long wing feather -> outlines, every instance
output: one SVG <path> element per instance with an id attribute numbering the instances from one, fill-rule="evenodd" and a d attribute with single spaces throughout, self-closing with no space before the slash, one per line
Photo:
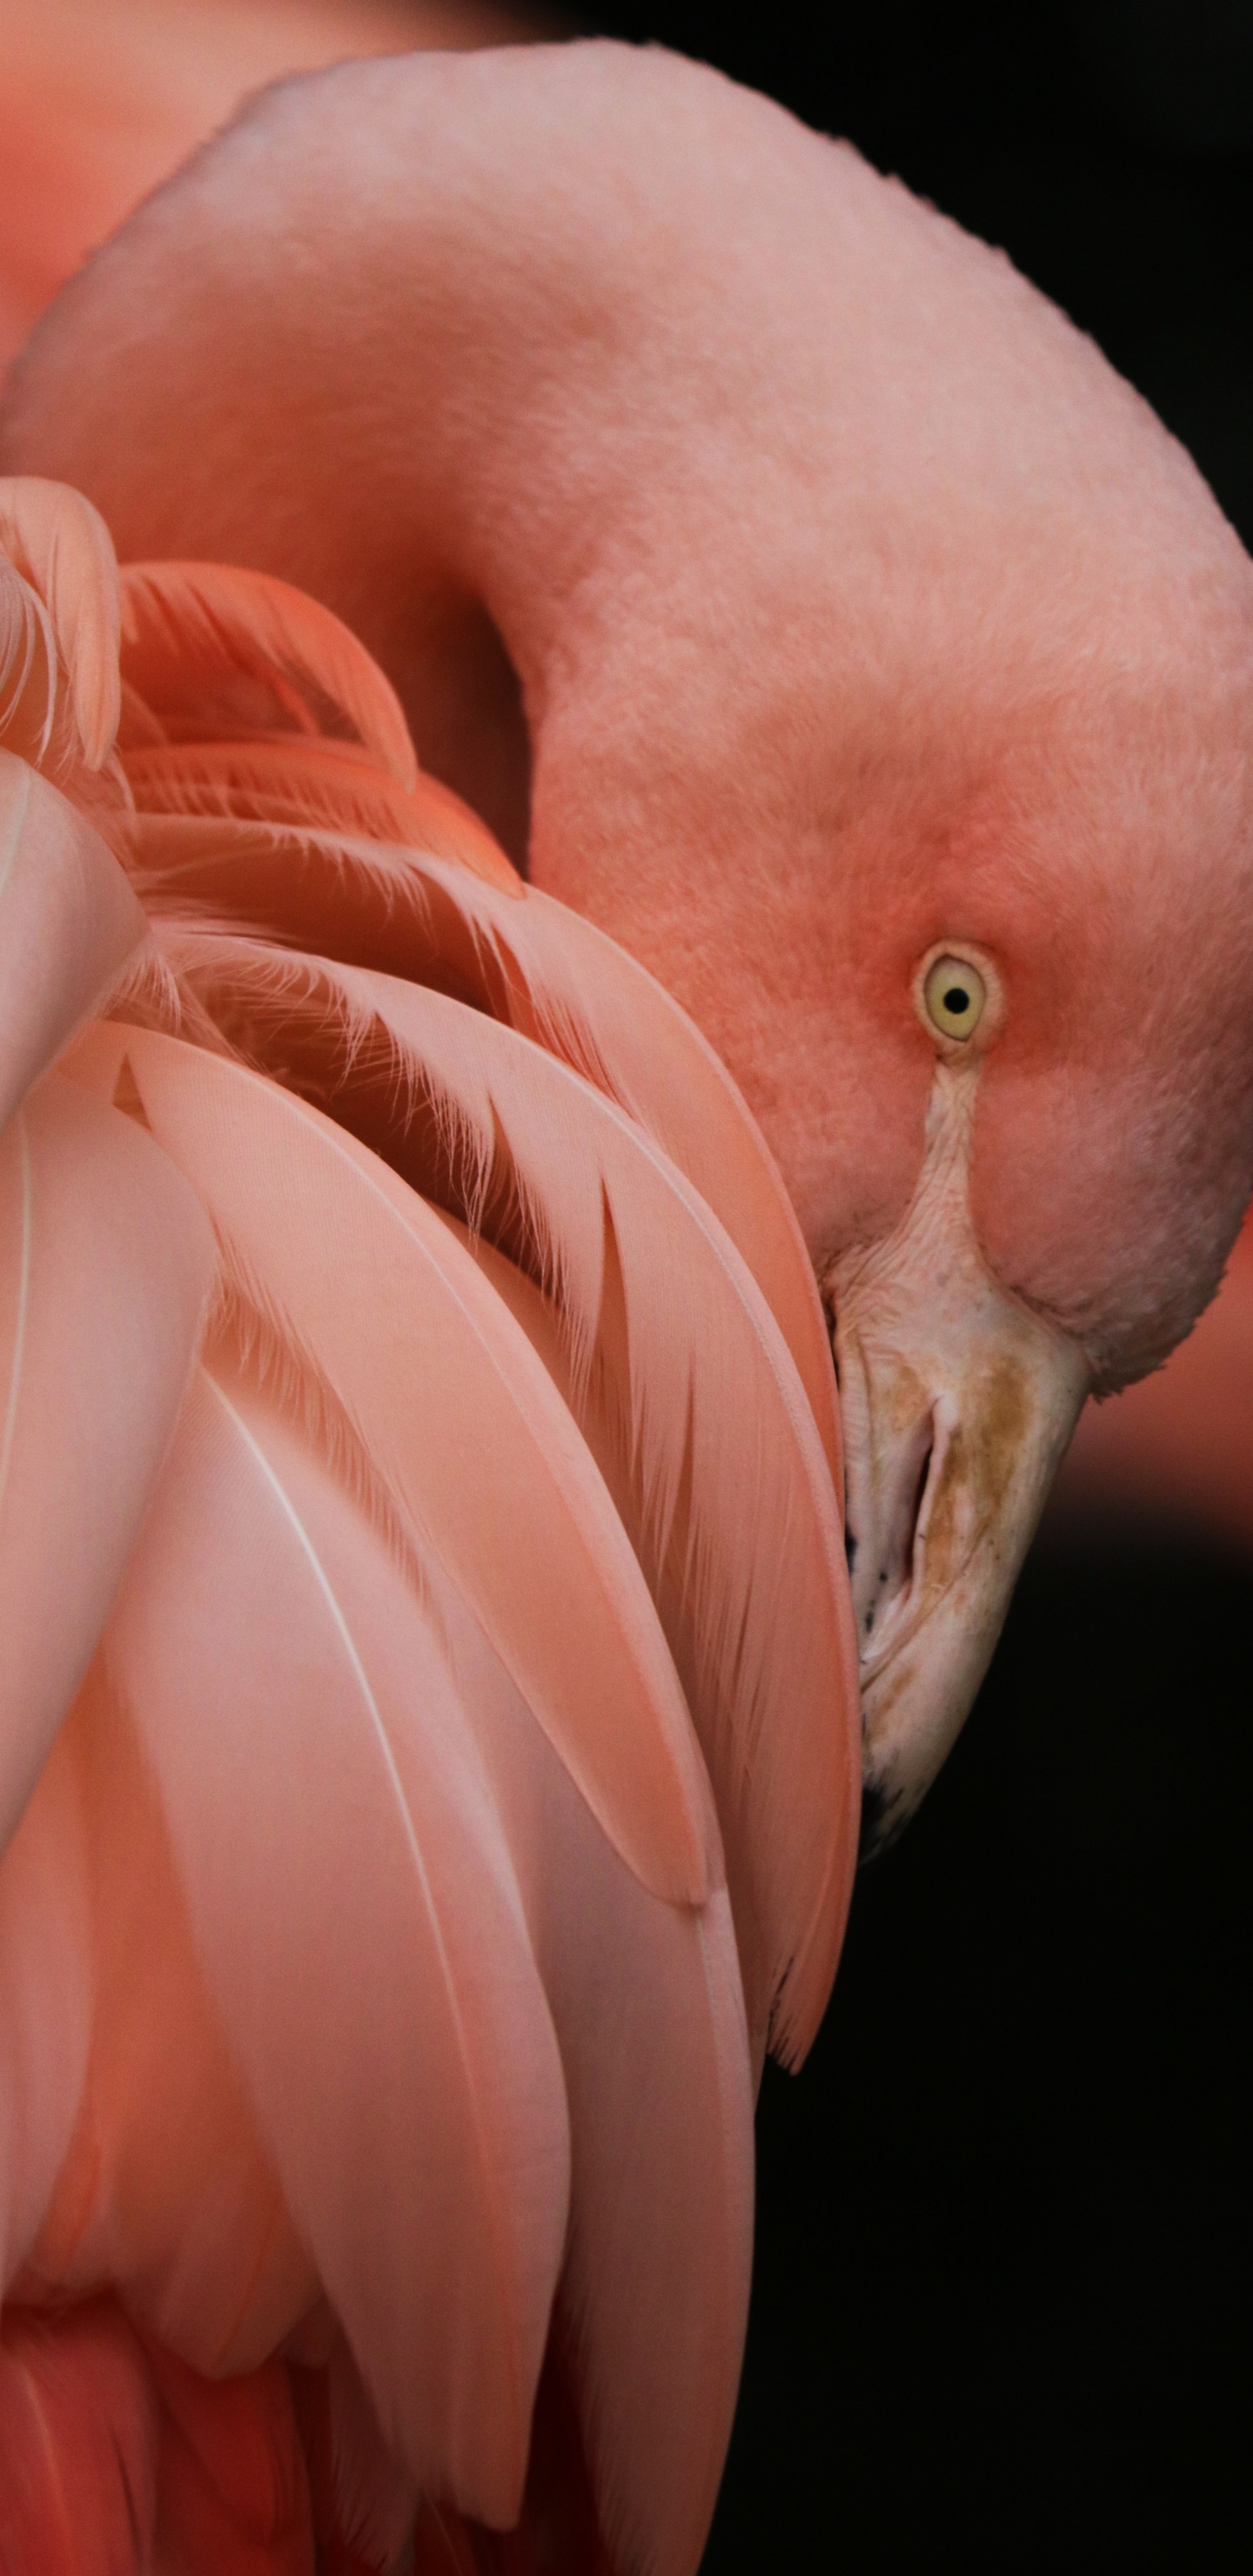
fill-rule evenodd
<path id="1" fill-rule="evenodd" d="M 27 1088 L 51 1063 L 77 1027 L 112 989 L 127 961 L 140 952 L 148 935 L 144 914 L 115 858 L 70 803 L 23 761 L 0 749 L 0 1127 L 5 1123 Z"/>
<path id="2" fill-rule="evenodd" d="M 298 2212 L 396 2437 L 415 2466 L 471 2507 L 506 2517 L 524 2464 L 526 2420 L 564 2221 L 564 2120 L 546 2016 L 518 1924 L 497 1828 L 428 1623 L 385 1551 L 286 1429 L 239 1388 L 217 1387 L 215 1411 L 191 1409 L 153 1530 L 113 1632 L 134 1689 L 138 1614 L 151 1755 L 165 1791 L 205 1952 Z M 492 2350 L 514 2327 L 523 2356 Z"/>
<path id="3" fill-rule="evenodd" d="M 834 1976 L 855 1862 L 860 1770 L 856 1647 L 836 1502 L 801 1384 L 767 1305 L 721 1226 L 648 1135 L 568 1067 L 478 1011 L 396 979 L 236 942 L 199 939 L 188 952 L 191 987 L 256 1061 L 275 1064 L 421 1189 L 507 1242 L 551 1293 L 568 1356 L 562 1389 L 600 1457 L 660 1608 L 710 1771 L 724 1837 L 753 2025 L 763 2031 L 773 2005 L 780 2053 L 799 2056 L 813 2037 Z"/>
<path id="4" fill-rule="evenodd" d="M 288 2202 L 366 2377 L 388 2438 L 418 2478 L 491 2521 L 515 2518 L 525 2471 L 529 2416 L 566 2224 L 567 2145 L 560 2069 L 496 1816 L 429 1618 L 383 1541 L 277 1413 L 215 1369 L 190 1395 L 175 1450 L 108 1634 L 108 1665 L 139 1725 L 159 1784 L 199 1950 Z"/>
<path id="5" fill-rule="evenodd" d="M 724 1895 L 697 1913 L 657 1902 L 622 1865 L 571 1788 L 485 1639 L 443 1587 L 439 1594 L 459 1686 L 490 1766 L 560 2047 L 571 2123 L 571 2228 L 560 2301 L 599 2514 L 617 2566 L 649 2576 L 692 2576 L 704 2544 L 729 2436 L 742 2354 L 751 2243 L 753 2090 L 735 1945 Z"/>
<path id="6" fill-rule="evenodd" d="M 769 1302 L 797 1364 L 842 1505 L 843 1469 L 830 1344 L 808 1256 L 778 1171 L 738 1090 L 692 1022 L 645 970 L 589 923 L 531 887 L 522 902 L 511 902 L 421 849 L 389 848 L 331 831 L 153 813 L 138 818 L 133 855 L 137 883 L 152 917 L 261 932 L 283 943 L 448 991 L 526 1033 L 579 1070 L 647 1129 L 719 1217 Z"/>
<path id="7" fill-rule="evenodd" d="M 152 1142 L 121 1116 L 52 1075 L 32 1094 L 0 1140 L 0 1635 L 0 1850 L 13 1830 L 95 1646 L 181 1404 L 214 1263 L 208 1228 L 187 1184 Z"/>
<path id="8" fill-rule="evenodd" d="M 318 1112 L 245 1069 L 166 1037 L 135 1029 L 126 1053 L 151 1130 L 195 1186 L 245 1287 L 275 1320 L 298 1365 L 308 1364 L 353 1423 L 412 1528 L 435 1549 L 468 1597 L 610 1837 L 646 1882 L 677 1901 L 698 1902 L 722 1867 L 709 1792 L 676 1676 L 639 1569 L 586 1447 L 526 1339 L 437 1217 L 386 1167 Z"/>

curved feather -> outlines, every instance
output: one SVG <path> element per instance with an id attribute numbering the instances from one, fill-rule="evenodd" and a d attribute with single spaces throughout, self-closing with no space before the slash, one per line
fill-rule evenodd
<path id="1" fill-rule="evenodd" d="M 183 1178 L 131 1122 L 52 1075 L 32 1094 L 0 1140 L 0 1635 L 0 1850 L 13 1830 L 95 1647 L 179 1410 L 214 1264 L 209 1228 Z"/>
<path id="2" fill-rule="evenodd" d="M 245 740 L 140 743 L 128 746 L 123 757 L 130 791 L 137 811 L 189 818 L 202 817 L 332 831 L 426 851 L 464 867 L 513 899 L 523 894 L 522 881 L 474 815 L 450 791 L 423 773 L 408 790 L 400 786 L 351 743 L 322 739 L 257 737 Z"/>
<path id="3" fill-rule="evenodd" d="M 612 1840 L 648 1884 L 679 1901 L 700 1902 L 721 1865 L 709 1794 L 681 1691 L 641 1574 L 590 1455 L 525 1337 L 436 1216 L 378 1160 L 318 1112 L 255 1074 L 168 1037 L 134 1030 L 126 1054 L 151 1130 L 192 1182 L 221 1236 L 228 1264 L 353 1423 L 407 1521 L 453 1573 Z"/>
<path id="4" fill-rule="evenodd" d="M 662 1904 L 642 1887 L 605 1843 L 482 1634 L 436 1578 L 456 1679 L 489 1763 L 560 2048 L 571 2126 L 571 2217 L 558 2327 L 571 2367 L 598 2512 L 616 2567 L 643 2576 L 692 2576 L 704 2545 L 729 2438 L 742 2356 L 751 2255 L 753 2086 L 735 1944 L 724 1894 L 697 1912 Z"/>
<path id="5" fill-rule="evenodd" d="M 97 1654 L 58 1737 L 53 1759 L 69 1762 L 88 1841 L 93 2038 L 80 2111 L 46 2215 L 13 2295 L 41 2300 L 79 2301 L 110 2281 L 144 2335 L 208 2375 L 254 2370 L 305 2317 L 320 2294 L 308 2249 L 296 2238 L 270 2158 L 266 2157 L 195 1948 L 183 1890 L 156 1784 L 133 1718 L 110 1679 L 103 1650 Z M 46 1769 L 26 1812 L 34 1816 L 46 1794 Z"/>
<path id="6" fill-rule="evenodd" d="M 414 788 L 419 771 L 404 715 L 391 683 L 349 627 L 313 597 L 274 576 L 217 563 L 162 561 L 127 564 L 121 572 L 121 675 L 171 742 L 238 739 L 277 728 L 296 737 L 340 736 L 361 746 L 373 763 L 405 791 Z"/>
<path id="7" fill-rule="evenodd" d="M 31 1084 L 50 1065 L 72 1034 L 110 992 L 128 961 L 140 953 L 149 934 L 144 914 L 121 868 L 97 835 L 59 791 L 13 755 L 0 748 L 0 1127 Z"/>
<path id="8" fill-rule="evenodd" d="M 653 1899 L 614 1854 L 462 1601 L 437 1568 L 430 1575 L 466 1729 L 480 1748 L 504 1826 L 561 2053 L 571 2129 L 571 2218 L 556 2332 L 574 2388 L 600 2518 L 619 2569 L 692 2576 L 707 2530 L 735 2404 L 748 2291 L 752 2180 L 752 2084 L 735 1948 L 723 1895 L 698 1914 Z M 390 2565 L 415 2499 L 389 2460 L 343 2347 L 310 2386 L 313 2473 L 339 2494 L 335 2518 L 372 2564 Z"/>
<path id="9" fill-rule="evenodd" d="M 417 2477 L 490 2521 L 515 2518 L 525 2472 L 530 2409 L 565 2230 L 568 2154 L 560 2068 L 495 1813 L 429 1617 L 384 1543 L 287 1423 L 216 1362 L 190 1393 L 174 1452 L 109 1630 L 108 1669 L 137 1721 L 158 1783 L 201 1957 L 289 2206 L 358 2359 L 388 2438 Z"/>
<path id="10" fill-rule="evenodd" d="M 571 1069 L 516 1033 L 443 996 L 384 976 L 239 942 L 200 939 L 188 949 L 187 979 L 236 1044 L 334 1114 L 426 1195 L 445 1200 L 490 1236 L 515 1241 L 524 1266 L 549 1290 L 566 1345 L 562 1390 L 602 1464 L 662 1615 L 710 1772 L 725 1845 L 752 2022 L 762 2032 L 773 2008 L 779 2053 L 798 2058 L 812 2041 L 834 1977 L 856 1860 L 861 1750 L 856 1645 L 836 1499 L 802 1386 L 767 1305 L 722 1227 L 650 1137 Z"/>
<path id="11" fill-rule="evenodd" d="M 777 1168 L 740 1092 L 690 1019 L 646 970 L 591 924 L 531 886 L 522 902 L 503 902 L 494 890 L 421 851 L 382 847 L 332 831 L 145 813 L 136 826 L 133 856 L 137 885 L 152 919 L 262 932 L 280 942 L 445 990 L 530 1035 L 615 1100 L 651 1134 L 718 1216 L 769 1302 L 800 1372 L 842 1507 L 843 1469 L 831 1349 L 811 1264 Z"/>
<path id="12" fill-rule="evenodd" d="M 0 553 L 0 738 L 6 739 L 10 750 L 37 763 L 48 750 L 55 715 L 58 662 L 50 617 L 37 593 Z"/>
<path id="13" fill-rule="evenodd" d="M 27 659 L 27 682 L 42 698 L 38 721 L 45 751 L 52 737 L 63 679 L 70 749 L 91 769 L 100 770 L 111 752 L 118 725 L 120 604 L 117 567 L 112 543 L 101 515 L 82 494 L 65 485 L 35 477 L 0 478 L 0 551 L 29 588 L 43 613 L 38 622 L 40 650 Z M 5 586 L 0 568 L 0 724 L 4 722 L 6 661 L 4 640 Z"/>

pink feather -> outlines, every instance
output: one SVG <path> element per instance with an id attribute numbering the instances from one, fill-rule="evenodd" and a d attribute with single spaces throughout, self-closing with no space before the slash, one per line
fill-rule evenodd
<path id="1" fill-rule="evenodd" d="M 0 1138 L 0 1626 L 6 1642 L 0 1696 L 0 1848 L 15 1825 L 96 1645 L 181 1405 L 213 1266 L 210 1236 L 194 1197 L 170 1163 L 134 1125 L 54 1076 L 31 1095 Z"/>
<path id="2" fill-rule="evenodd" d="M 571 2126 L 571 2225 L 559 2307 L 601 2524 L 619 2567 L 649 2576 L 683 2576 L 697 2564 L 721 2472 L 738 2383 L 748 2299 L 752 2204 L 752 2082 L 735 1944 L 725 1895 L 696 1912 L 658 1902 L 605 1846 L 595 1823 L 531 1721 L 499 1659 L 439 1583 L 455 1672 L 494 1783 L 561 2052 Z"/>
<path id="3" fill-rule="evenodd" d="M 185 979 L 234 1040 L 337 1115 L 428 1196 L 449 1198 L 475 1229 L 510 1244 L 551 1297 L 566 1349 L 559 1389 L 593 1444 L 657 1600 L 711 1774 L 730 1870 L 752 2024 L 763 2034 L 772 2007 L 779 2053 L 797 2059 L 810 2044 L 831 1988 L 855 1866 L 860 1756 L 857 1666 L 837 1505 L 802 1387 L 768 1307 L 722 1227 L 649 1136 L 569 1068 L 524 1038 L 450 999 L 384 976 L 204 937 L 186 948 Z"/>
<path id="4" fill-rule="evenodd" d="M 135 1030 L 126 1052 L 149 1124 L 212 1215 L 235 1275 L 327 1386 L 358 1431 L 410 1527 L 439 1554 L 469 1598 L 615 1845 L 649 1885 L 679 1901 L 700 1903 L 721 1866 L 708 1792 L 679 1687 L 645 1586 L 603 1484 L 540 1362 L 466 1255 L 412 1191 L 325 1117 L 254 1074 L 169 1038 Z"/>
<path id="5" fill-rule="evenodd" d="M 64 751 L 97 771 L 112 751 L 120 707 L 118 574 L 112 544 L 100 513 L 81 494 L 39 477 L 0 478 L 0 731 L 4 728 L 10 672 L 4 625 L 6 603 L 12 619 L 17 608 L 3 559 L 7 559 L 34 605 L 34 622 L 25 617 L 22 656 L 28 683 L 9 710 L 9 721 L 27 706 L 26 722 L 37 722 L 42 751 L 53 741 L 64 695 Z"/>
<path id="6" fill-rule="evenodd" d="M 242 1385 L 216 1374 L 199 1382 L 108 1635 L 109 1673 L 136 1718 L 162 1796 L 178 1868 L 209 1981 L 290 2208 L 361 2365 L 389 2441 L 423 2483 L 493 2522 L 516 2519 L 526 2464 L 529 2418 L 566 2222 L 567 2148 L 561 2076 L 497 1821 L 429 1617 L 406 1574 L 297 1435 Z"/>
<path id="7" fill-rule="evenodd" d="M 584 1074 L 649 1132 L 717 1214 L 766 1297 L 793 1354 L 840 1495 L 843 1467 L 829 1338 L 808 1256 L 779 1174 L 741 1095 L 696 1026 L 649 973 L 592 924 L 530 886 L 524 903 L 508 902 L 419 844 L 411 851 L 373 844 L 345 833 L 153 811 L 137 817 L 132 854 L 135 882 L 153 919 L 259 932 L 286 944 L 438 987 L 513 1025 Z"/>
<path id="8" fill-rule="evenodd" d="M 404 792 L 414 789 L 418 772 L 407 725 L 392 686 L 348 626 L 305 593 L 261 573 L 215 564 L 157 562 L 128 565 L 122 573 L 121 675 L 170 743 L 251 739 L 277 730 L 293 740 L 334 736 L 358 745 Z"/>
<path id="9" fill-rule="evenodd" d="M 52 1063 L 74 1031 L 109 994 L 127 963 L 139 955 L 148 936 L 144 914 L 114 857 L 71 804 L 24 762 L 0 748 L 0 1126 L 6 1121 L 32 1082 Z"/>

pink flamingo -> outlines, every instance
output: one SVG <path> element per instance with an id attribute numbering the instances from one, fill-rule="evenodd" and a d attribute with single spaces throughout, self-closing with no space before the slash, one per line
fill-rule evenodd
<path id="1" fill-rule="evenodd" d="M 11 1400 L 5 2023 L 10 2118 L 3 2438 L 39 2459 L 17 2504 L 16 2564 L 286 2568 L 392 2560 L 415 2521 L 424 2565 L 693 2569 L 717 2484 L 743 2325 L 752 2076 L 766 2045 L 800 2056 L 834 1973 L 850 1870 L 854 1620 L 872 1833 L 898 1828 L 953 1741 L 1082 1400 L 1154 1367 L 1212 1295 L 1249 1190 L 1252 574 L 1190 464 L 1095 352 L 996 258 L 765 104 L 669 58 L 592 46 L 358 67 L 281 88 L 149 205 L 60 301 L 14 375 L 0 438 L 4 465 L 90 494 L 131 565 L 118 588 L 101 522 L 73 496 L 19 480 L 7 501 L 11 888 L 6 1296 Z M 844 1421 L 850 1586 L 839 1554 L 837 1433 L 816 1282 L 832 1325 Z M 524 894 L 457 793 L 528 863 Z"/>

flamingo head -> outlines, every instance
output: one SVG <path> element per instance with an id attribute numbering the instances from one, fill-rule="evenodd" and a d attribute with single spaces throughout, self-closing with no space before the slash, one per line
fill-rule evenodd
<path id="1" fill-rule="evenodd" d="M 797 1209 L 830 1320 L 845 1431 L 848 1553 L 862 1658 L 867 1849 L 889 1839 L 914 1809 L 961 1726 L 989 1659 L 1019 1567 L 1082 1405 L 1159 1366 L 1215 1292 L 1253 1180 L 1253 573 L 1180 456 L 1154 431 L 1159 458 L 1210 546 L 1172 550 L 1168 511 L 1158 512 L 1163 552 L 1118 593 L 1117 534 L 1072 528 L 1057 575 L 985 571 L 988 594 L 919 667 L 920 603 L 898 660 L 862 679 L 846 649 L 836 686 L 818 648 L 789 655 L 794 696 L 754 729 L 760 757 L 691 779 L 634 833 L 631 869 L 553 830 L 549 869 L 684 998 L 735 1073 L 765 1128 Z M 550 827 L 540 775 L 539 848 Z"/>
<path id="2" fill-rule="evenodd" d="M 1253 1177 L 1253 570 L 1189 461 L 1094 349 L 997 257 L 780 111 L 673 57 L 595 45 L 352 68 L 278 91 L 137 215 L 54 309 L 13 379 L 0 447 L 10 468 L 60 474 L 98 500 L 125 554 L 197 554 L 264 566 L 316 592 L 355 624 L 399 685 L 423 760 L 486 809 L 505 770 L 533 881 L 591 917 L 651 968 L 705 1030 L 756 1111 L 791 1193 L 830 1319 L 846 1429 L 848 1552 L 861 1640 L 871 1841 L 890 1836 L 916 1805 L 970 1707 L 1051 1478 L 1083 1403 L 1159 1365 L 1216 1289 Z"/>

